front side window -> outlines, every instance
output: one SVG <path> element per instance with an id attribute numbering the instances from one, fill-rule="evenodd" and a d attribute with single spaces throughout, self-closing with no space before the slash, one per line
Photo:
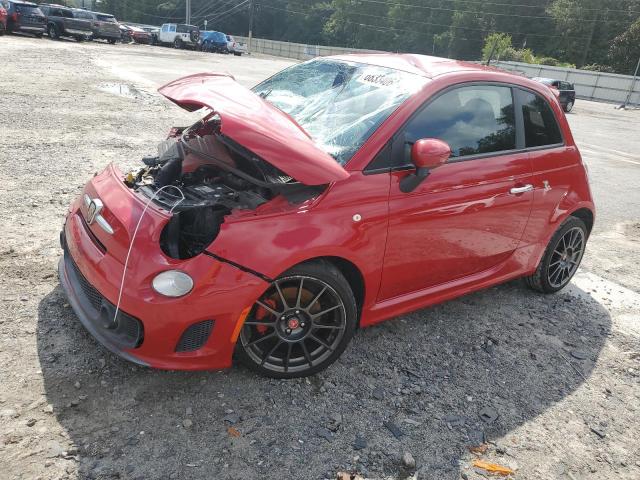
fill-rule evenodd
<path id="1" fill-rule="evenodd" d="M 558 144 L 563 142 L 559 127 L 554 114 L 546 100 L 539 96 L 530 92 L 519 91 L 520 99 L 522 106 L 525 131 L 525 141 L 526 147 L 535 147 Z"/>
<path id="2" fill-rule="evenodd" d="M 353 62 L 319 59 L 292 66 L 252 88 L 254 92 L 290 116 L 309 134 L 316 144 L 342 165 L 346 164 L 367 139 L 396 109 L 399 105 L 425 85 L 430 80 L 422 76 L 389 68 Z"/>
<path id="3" fill-rule="evenodd" d="M 436 138 L 444 141 L 451 147 L 451 157 L 459 157 L 512 150 L 516 149 L 516 137 L 514 107 L 511 88 L 491 85 L 479 85 L 456 88 L 439 96 L 410 121 L 405 128 L 405 140 L 409 145 L 422 138 Z"/>

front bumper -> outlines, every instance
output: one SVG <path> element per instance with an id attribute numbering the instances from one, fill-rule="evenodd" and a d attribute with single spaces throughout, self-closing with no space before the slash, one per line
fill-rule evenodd
<path id="1" fill-rule="evenodd" d="M 114 235 L 107 235 L 94 225 L 92 230 L 83 219 L 83 202 L 78 198 L 70 210 L 61 238 L 65 254 L 59 265 L 60 281 L 78 318 L 88 331 L 109 350 L 130 361 L 156 368 L 176 370 L 198 370 L 219 369 L 231 366 L 238 324 L 242 314 L 268 286 L 267 282 L 252 274 L 203 254 L 187 260 L 175 260 L 164 256 L 157 242 L 159 235 L 142 230 L 155 226 L 152 218 L 142 222 L 140 234 L 136 237 L 128 266 L 120 306 L 122 313 L 114 324 L 113 320 L 123 272 L 122 246 L 116 243 L 115 237 L 127 233 L 116 225 Z M 124 218 L 125 212 L 131 214 L 128 224 L 135 225 L 137 216 L 136 204 L 105 177 L 98 176 L 88 183 L 80 197 L 86 193 L 93 197 L 100 196 L 105 204 L 103 212 L 115 223 L 115 218 Z M 170 298 L 157 294 L 151 287 L 151 281 L 158 273 L 170 269 L 179 269 L 190 275 L 194 281 L 194 288 L 189 294 L 179 298 Z M 207 335 L 205 341 L 195 349 L 186 334 L 197 336 Z M 109 211 L 109 205 L 118 205 L 115 210 Z M 134 328 L 138 321 L 139 329 Z"/>

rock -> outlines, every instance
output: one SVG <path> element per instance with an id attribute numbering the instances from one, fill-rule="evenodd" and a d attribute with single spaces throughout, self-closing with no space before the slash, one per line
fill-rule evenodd
<path id="1" fill-rule="evenodd" d="M 404 452 L 402 456 L 402 464 L 404 468 L 411 470 L 415 469 L 416 465 L 416 462 L 414 458 L 410 452 Z"/>
<path id="2" fill-rule="evenodd" d="M 376 387 L 372 392 L 372 396 L 377 400 L 383 400 L 385 396 L 384 391 L 381 387 Z"/>
<path id="3" fill-rule="evenodd" d="M 188 419 L 185 419 L 182 423 L 182 425 L 186 428 L 190 428 L 193 424 L 192 420 Z"/>
<path id="4" fill-rule="evenodd" d="M 43 408 L 43 412 L 48 413 L 53 413 L 54 410 L 52 405 L 47 405 Z"/>
<path id="5" fill-rule="evenodd" d="M 192 407 L 187 407 L 186 410 L 186 415 L 193 415 L 193 412 Z"/>
<path id="6" fill-rule="evenodd" d="M 223 417 L 223 421 L 232 425 L 237 424 L 240 420 L 240 416 L 234 412 Z"/>
<path id="7" fill-rule="evenodd" d="M 594 433 L 600 438 L 602 439 L 606 437 L 606 432 L 603 430 L 598 428 L 592 427 L 590 427 L 590 430 Z"/>
<path id="8" fill-rule="evenodd" d="M 14 409 L 9 408 L 7 409 L 0 410 L 0 417 L 17 417 L 18 415 L 17 411 Z"/>
<path id="9" fill-rule="evenodd" d="M 326 428 L 322 427 L 318 427 L 315 431 L 316 435 L 321 438 L 323 438 L 329 442 L 332 442 L 334 439 L 334 435 L 331 431 Z"/>
<path id="10" fill-rule="evenodd" d="M 482 409 L 479 413 L 480 418 L 485 422 L 489 424 L 493 423 L 499 416 L 498 412 L 492 407 L 488 406 Z"/>
<path id="11" fill-rule="evenodd" d="M 26 424 L 28 427 L 32 427 L 36 424 L 37 420 L 35 419 L 29 419 L 26 423 Z"/>
<path id="12" fill-rule="evenodd" d="M 77 381 L 74 383 L 74 387 L 77 389 L 80 389 L 81 387 L 81 385 L 79 381 Z"/>
<path id="13" fill-rule="evenodd" d="M 588 354 L 586 352 L 578 350 L 572 350 L 570 353 L 571 356 L 576 359 L 581 360 L 588 358 Z"/>
<path id="14" fill-rule="evenodd" d="M 355 437 L 354 443 L 353 444 L 353 448 L 356 450 L 361 450 L 367 447 L 367 441 L 364 437 L 359 434 L 358 433 Z"/>
<path id="15" fill-rule="evenodd" d="M 390 421 L 386 421 L 388 422 L 384 422 L 384 426 L 391 432 L 396 439 L 400 439 L 404 434 L 403 432 L 397 425 Z"/>
<path id="16" fill-rule="evenodd" d="M 335 432 L 338 430 L 342 423 L 343 418 L 341 414 L 339 413 L 335 413 L 330 416 L 328 427 L 331 431 Z"/>

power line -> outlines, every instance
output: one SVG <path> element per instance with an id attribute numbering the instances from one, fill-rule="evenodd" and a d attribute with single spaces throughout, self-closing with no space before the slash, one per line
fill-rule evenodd
<path id="1" fill-rule="evenodd" d="M 465 3 L 474 5 L 485 6 L 489 5 L 494 6 L 505 7 L 534 8 L 538 9 L 547 7 L 540 5 L 536 5 L 516 4 L 506 3 L 486 2 L 482 0 L 440 0 L 444 2 L 455 3 Z M 359 0 L 363 2 L 376 3 L 383 3 L 388 5 L 407 6 L 418 8 L 436 8 L 422 5 L 412 5 L 395 2 L 386 2 L 379 0 Z M 619 9 L 612 9 L 606 8 L 609 12 L 618 13 L 640 14 L 640 11 Z M 594 8 L 580 7 L 579 10 L 588 11 L 594 11 L 599 12 L 603 10 L 603 8 Z"/>
<path id="2" fill-rule="evenodd" d="M 401 19 L 405 22 L 421 25 L 437 26 L 444 27 L 448 29 L 457 29 L 477 31 L 485 33 L 493 33 L 499 30 L 502 33 L 507 33 L 516 35 L 535 36 L 547 38 L 552 37 L 584 39 L 588 37 L 579 36 L 561 35 L 541 34 L 522 32 L 515 32 L 497 29 L 492 29 L 480 28 L 442 24 L 438 23 Z M 306 15 L 310 12 L 303 12 L 286 9 L 281 9 L 262 4 L 263 7 L 275 10 L 279 10 Z M 380 18 L 379 15 L 374 15 L 362 13 L 356 13 L 356 15 L 372 18 Z M 379 25 L 363 24 L 364 25 L 380 27 Z M 355 23 L 345 19 L 344 21 L 348 23 Z M 416 33 L 413 30 L 402 30 Z"/>

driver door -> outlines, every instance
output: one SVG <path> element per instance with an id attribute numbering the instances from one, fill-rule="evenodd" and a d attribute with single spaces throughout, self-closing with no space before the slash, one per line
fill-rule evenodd
<path id="1" fill-rule="evenodd" d="M 406 124 L 393 140 L 391 181 L 388 236 L 378 301 L 430 288 L 451 281 L 490 270 L 508 259 L 518 246 L 530 214 L 533 197 L 532 172 L 528 153 L 522 147 L 522 135 L 516 127 L 516 115 L 521 116 L 514 107 L 512 90 L 509 86 L 473 84 L 450 89 L 431 100 Z M 410 193 L 400 191 L 400 180 L 415 170 L 410 157 L 411 145 L 420 138 L 437 138 L 449 143 L 452 153 L 447 163 L 431 171 L 428 177 Z"/>

